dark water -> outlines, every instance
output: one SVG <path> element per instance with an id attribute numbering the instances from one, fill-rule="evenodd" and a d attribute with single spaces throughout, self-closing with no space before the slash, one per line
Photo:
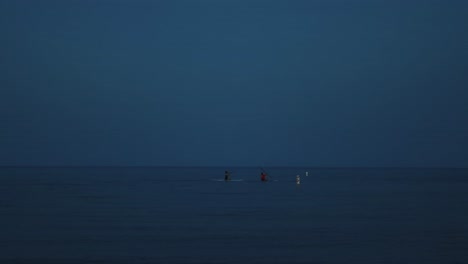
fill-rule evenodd
<path id="1" fill-rule="evenodd" d="M 255 168 L 234 168 L 233 179 L 244 179 L 238 182 L 215 181 L 224 177 L 224 168 L 0 168 L 0 263 L 468 263 L 468 169 L 331 169 L 275 168 L 268 171 L 274 181 L 263 183 L 259 181 L 260 170 Z M 294 178 L 296 174 L 302 174 L 301 185 L 295 185 Z M 309 177 L 303 176 L 307 169 Z"/>

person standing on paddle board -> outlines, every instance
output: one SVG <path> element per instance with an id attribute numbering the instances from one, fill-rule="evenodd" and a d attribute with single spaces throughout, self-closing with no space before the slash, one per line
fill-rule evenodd
<path id="1" fill-rule="evenodd" d="M 265 172 L 261 172 L 261 181 L 265 181 L 264 182 L 268 180 L 267 175 Z"/>
<path id="2" fill-rule="evenodd" d="M 225 173 L 225 179 L 224 177 L 225 181 L 230 181 L 231 179 L 231 177 L 230 172 L 226 170 Z"/>

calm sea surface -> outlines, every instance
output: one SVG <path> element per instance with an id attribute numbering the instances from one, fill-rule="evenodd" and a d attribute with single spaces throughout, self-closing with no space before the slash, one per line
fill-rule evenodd
<path id="1" fill-rule="evenodd" d="M 73 168 L 0 168 L 0 263 L 292 263 L 468 263 L 468 169 L 339 169 L 273 168 L 267 169 L 272 181 L 263 184 L 259 179 L 260 168 L 232 168 L 232 179 L 241 181 L 223 182 L 224 168 L 161 168 L 129 167 Z M 297 174 L 301 174 L 301 184 L 297 185 L 294 180 Z"/>

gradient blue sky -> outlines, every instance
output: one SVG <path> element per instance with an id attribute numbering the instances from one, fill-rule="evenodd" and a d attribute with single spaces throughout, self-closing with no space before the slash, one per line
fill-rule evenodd
<path id="1" fill-rule="evenodd" d="M 0 165 L 85 165 L 246 166 L 468 166 L 468 1 L 319 0 L 299 1 L 178 0 L 174 1 L 90 0 L 50 1 L 0 0 Z"/>

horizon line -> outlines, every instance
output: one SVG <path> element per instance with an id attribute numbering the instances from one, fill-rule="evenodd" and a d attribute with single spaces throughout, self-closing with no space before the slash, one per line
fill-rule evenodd
<path id="1" fill-rule="evenodd" d="M 265 166 L 243 165 L 226 165 L 228 166 L 220 165 L 0 165 L 0 168 L 234 168 L 232 167 L 239 168 L 297 168 L 320 169 L 468 169 L 468 167 L 458 166 L 316 166 L 298 165 L 300 166 L 292 165 L 285 165 Z"/>

